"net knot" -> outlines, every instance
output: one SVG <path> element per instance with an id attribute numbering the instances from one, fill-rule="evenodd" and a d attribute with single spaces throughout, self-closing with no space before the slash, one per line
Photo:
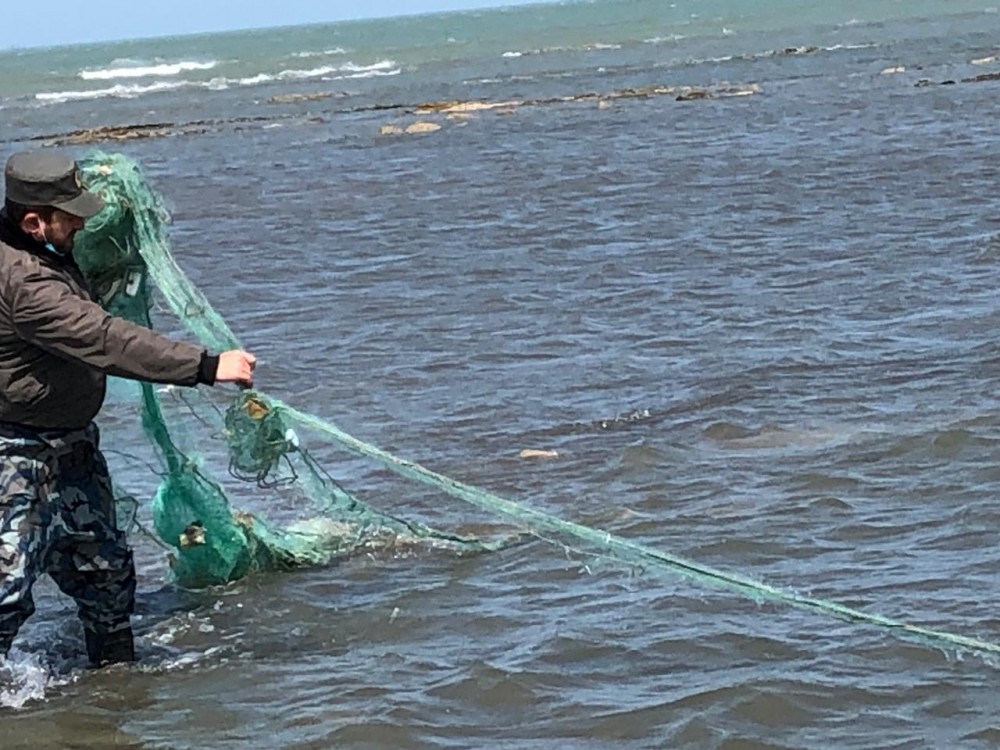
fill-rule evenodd
<path id="1" fill-rule="evenodd" d="M 253 390 L 245 390 L 225 413 L 225 432 L 230 454 L 230 473 L 238 479 L 255 482 L 262 487 L 270 487 L 295 480 L 270 480 L 279 463 L 299 447 L 294 431 L 287 426 L 279 410 L 273 407 L 263 395 Z"/>

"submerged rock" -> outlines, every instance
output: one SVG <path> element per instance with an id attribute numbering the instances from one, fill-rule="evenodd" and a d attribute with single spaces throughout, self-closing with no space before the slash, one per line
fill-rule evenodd
<path id="1" fill-rule="evenodd" d="M 812 54 L 819 51 L 819 47 L 810 45 L 802 45 L 804 46 L 790 47 L 785 48 L 779 53 L 786 56 L 790 56 Z"/>
<path id="2" fill-rule="evenodd" d="M 465 114 L 480 111 L 516 107 L 524 102 L 520 101 L 465 101 L 452 100 L 448 101 L 423 103 L 415 109 L 415 114 L 439 113 L 448 114 Z"/>
<path id="3" fill-rule="evenodd" d="M 282 113 L 180 122 L 141 123 L 98 127 L 32 137 L 30 141 L 41 141 L 48 145 L 82 145 L 111 141 L 199 134 L 224 130 L 264 129 L 289 124 L 324 124 L 331 116 L 388 110 L 418 115 L 438 114 L 462 123 L 480 114 L 515 115 L 524 107 L 551 106 L 577 102 L 595 102 L 599 109 L 608 109 L 615 100 L 635 98 L 646 99 L 661 96 L 673 96 L 679 101 L 687 101 L 752 95 L 761 92 L 758 84 L 732 85 L 725 82 L 703 87 L 656 85 L 634 87 L 602 92 L 589 91 L 555 97 L 515 100 L 448 100 L 416 104 L 396 103 L 379 103 L 325 109 L 322 116 Z M 379 135 L 422 134 L 442 129 L 440 123 L 417 121 L 408 126 L 388 124 L 379 127 Z M 289 103 L 340 98 L 343 94 L 321 92 L 279 94 L 268 99 L 267 103 Z M 0 137 L 0 143 L 11 141 Z"/>
<path id="4" fill-rule="evenodd" d="M 693 89 L 681 93 L 676 96 L 676 101 L 689 101 L 714 98 L 710 92 L 700 89 Z"/>
<path id="5" fill-rule="evenodd" d="M 326 92 L 318 92 L 314 93 L 296 93 L 277 95 L 271 97 L 266 100 L 267 103 L 275 103 L 279 104 L 300 102 L 309 101 L 313 101 L 331 98 L 333 94 Z"/>
<path id="6" fill-rule="evenodd" d="M 519 452 L 519 458 L 556 458 L 560 456 L 556 450 L 539 449 L 525 449 Z"/>
<path id="7" fill-rule="evenodd" d="M 417 121 L 407 126 L 404 132 L 408 134 L 424 134 L 438 131 L 443 127 L 439 124 L 426 121 Z"/>
<path id="8" fill-rule="evenodd" d="M 966 78 L 962 79 L 962 82 L 967 83 L 994 81 L 1000 80 L 1000 72 L 992 72 L 973 76 L 975 77 Z"/>

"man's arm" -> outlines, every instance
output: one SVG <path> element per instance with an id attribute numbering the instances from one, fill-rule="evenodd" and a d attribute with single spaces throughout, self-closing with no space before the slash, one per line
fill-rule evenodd
<path id="1" fill-rule="evenodd" d="M 231 382 L 251 386 L 255 361 L 254 356 L 240 350 L 232 350 L 215 357 L 207 353 L 203 347 L 171 339 L 147 328 L 110 315 L 99 304 L 82 298 L 64 281 L 42 275 L 25 277 L 19 285 L 11 306 L 11 318 L 18 336 L 59 357 L 78 362 L 110 375 L 151 382 L 191 386 L 198 383 Z"/>

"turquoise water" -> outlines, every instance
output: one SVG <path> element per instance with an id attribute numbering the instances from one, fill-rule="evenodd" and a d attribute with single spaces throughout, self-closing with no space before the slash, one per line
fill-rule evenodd
<path id="1" fill-rule="evenodd" d="M 597 0 L 593 1 L 460 12 L 183 37 L 177 37 L 42 49 L 17 49 L 0 52 L 0 107 L 9 108 L 15 102 L 60 103 L 68 100 L 137 97 L 169 91 L 217 91 L 239 86 L 249 97 L 278 83 L 339 82 L 345 86 L 358 79 L 401 75 L 405 81 L 450 66 L 505 67 L 510 59 L 525 55 L 551 55 L 571 51 L 645 48 L 650 60 L 683 56 L 687 48 L 733 54 L 757 51 L 761 33 L 778 48 L 827 40 L 848 42 L 877 40 L 886 31 L 879 25 L 892 20 L 939 19 L 961 18 L 965 14 L 983 14 L 988 21 L 998 8 L 987 0 L 839 2 L 835 3 L 745 2 L 738 0 Z"/>
<path id="2" fill-rule="evenodd" d="M 709 3 L 593 2 L 0 54 L 0 138 L 5 150 L 58 143 L 85 152 L 67 133 L 96 126 L 161 125 L 133 139 L 96 142 L 138 160 L 174 211 L 172 237 L 178 260 L 259 360 L 260 387 L 393 453 L 534 508 L 685 558 L 858 609 L 990 641 L 1000 640 L 997 540 L 1000 506 L 997 302 L 1000 226 L 996 207 L 1000 15 L 987 3 Z M 885 632 L 594 559 L 542 540 L 494 555 L 459 559 L 446 554 L 361 559 L 196 593 L 175 588 L 160 546 L 134 536 L 140 576 L 139 667 L 118 672 L 86 672 L 72 604 L 46 587 L 14 653 L 13 678 L 0 688 L 3 747 L 276 748 L 995 748 L 1000 742 L 996 663 L 974 655 L 903 641 Z M 501 521 L 316 442 L 315 455 L 344 487 L 383 511 L 439 527 L 493 531 Z M 133 406 L 116 395 L 101 420 L 117 482 L 143 501 L 156 489 Z M 291 495 L 229 481 L 218 438 L 190 425 L 210 468 L 245 509 L 293 522 L 300 510 Z M 444 113 L 419 104 L 469 100 L 492 108 Z M 521 458 L 524 448 L 557 453 L 550 459 Z M 157 323 L 178 336 L 177 323 L 158 310 Z M 418 122 L 433 132 L 405 135 Z"/>

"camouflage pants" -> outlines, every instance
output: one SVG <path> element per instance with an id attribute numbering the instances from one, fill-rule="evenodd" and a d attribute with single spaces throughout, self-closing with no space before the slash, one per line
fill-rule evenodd
<path id="1" fill-rule="evenodd" d="M 48 573 L 62 591 L 75 599 L 83 626 L 97 633 L 115 632 L 127 626 L 134 607 L 135 573 L 125 534 L 117 528 L 115 507 L 107 465 L 99 449 L 99 432 L 93 423 L 83 430 L 39 432 L 0 424 L 0 655 L 6 652 L 23 622 L 33 613 L 32 587 L 39 574 Z"/>

